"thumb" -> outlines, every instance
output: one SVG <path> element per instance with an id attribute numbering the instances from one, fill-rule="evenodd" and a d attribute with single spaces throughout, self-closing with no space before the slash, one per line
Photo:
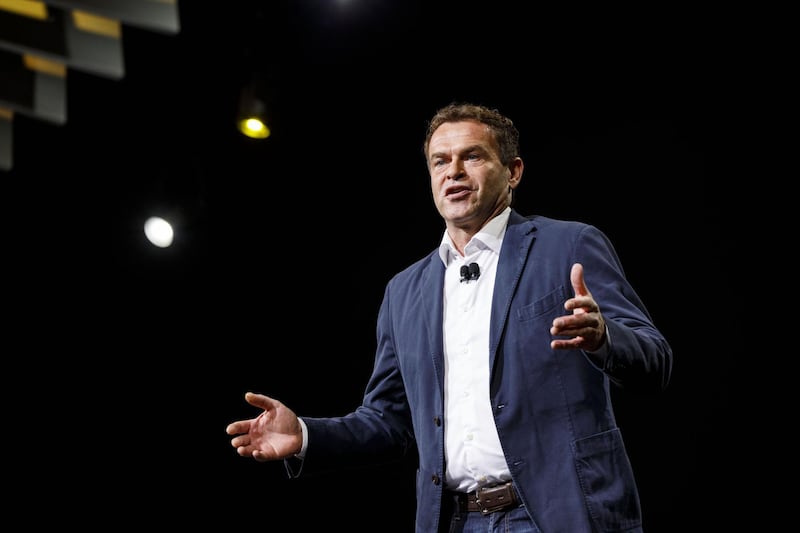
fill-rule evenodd
<path id="1" fill-rule="evenodd" d="M 571 269 L 570 278 L 574 293 L 576 297 L 591 296 L 589 291 L 585 284 L 582 264 L 578 263 L 574 263 Z"/>
<path id="2" fill-rule="evenodd" d="M 278 402 L 269 397 L 264 395 L 251 392 L 247 392 L 245 395 L 245 400 L 251 405 L 262 409 L 267 411 L 278 406 Z"/>

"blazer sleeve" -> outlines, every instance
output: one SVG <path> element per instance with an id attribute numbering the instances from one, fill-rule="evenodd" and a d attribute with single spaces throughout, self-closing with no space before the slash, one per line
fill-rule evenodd
<path id="1" fill-rule="evenodd" d="M 643 302 L 626 277 L 617 253 L 608 237 L 600 230 L 592 226 L 585 226 L 577 239 L 574 254 L 577 261 L 583 263 L 586 286 L 598 304 L 608 329 L 609 341 L 604 361 L 595 361 L 615 384 L 623 388 L 659 391 L 667 388 L 671 375 L 673 354 L 671 347 L 652 319 Z"/>

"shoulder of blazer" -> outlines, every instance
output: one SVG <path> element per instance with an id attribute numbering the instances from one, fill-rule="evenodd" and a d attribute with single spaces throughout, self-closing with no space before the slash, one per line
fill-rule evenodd
<path id="1" fill-rule="evenodd" d="M 508 229 L 514 228 L 524 233 L 535 232 L 553 226 L 557 229 L 562 230 L 572 229 L 578 231 L 590 225 L 583 222 L 557 219 L 540 215 L 522 215 L 517 212 L 512 210 L 508 225 Z"/>
<path id="2" fill-rule="evenodd" d="M 444 266 L 438 254 L 438 248 L 409 265 L 402 270 L 393 275 L 389 282 L 391 284 L 395 284 L 400 283 L 404 284 L 418 282 L 438 273 L 444 270 Z"/>
<path id="3" fill-rule="evenodd" d="M 507 231 L 510 231 L 514 233 L 518 233 L 522 235 L 534 232 L 540 228 L 553 222 L 556 220 L 539 215 L 523 215 L 513 209 L 508 220 Z"/>

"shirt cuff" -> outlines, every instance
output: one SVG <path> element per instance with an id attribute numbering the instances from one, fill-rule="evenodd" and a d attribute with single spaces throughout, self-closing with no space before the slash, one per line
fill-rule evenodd
<path id="1" fill-rule="evenodd" d="M 303 460 L 305 456 L 307 450 L 308 440 L 308 430 L 306 425 L 302 418 L 298 418 L 301 427 L 302 435 L 302 443 L 301 450 L 294 456 L 297 458 Z"/>

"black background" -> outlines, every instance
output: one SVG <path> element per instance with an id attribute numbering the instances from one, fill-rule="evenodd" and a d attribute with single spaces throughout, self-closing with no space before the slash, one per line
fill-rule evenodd
<path id="1" fill-rule="evenodd" d="M 437 245 L 444 227 L 433 205 L 421 149 L 426 121 L 438 107 L 458 99 L 496 106 L 518 124 L 526 167 L 515 205 L 520 211 L 589 222 L 604 230 L 616 245 L 627 274 L 675 351 L 674 381 L 665 393 L 650 397 L 614 390 L 618 419 L 638 478 L 647 533 L 697 530 L 724 523 L 732 489 L 720 442 L 730 429 L 730 348 L 722 348 L 703 321 L 705 296 L 718 290 L 730 241 L 723 231 L 710 144 L 716 133 L 714 35 L 702 13 L 680 11 L 549 11 L 520 3 L 418 2 L 238 2 L 228 7 L 181 2 L 181 33 L 171 36 L 125 28 L 126 77 L 118 82 L 70 71 L 67 125 L 55 126 L 20 117 L 14 123 L 14 168 L 4 176 L 8 325 L 15 364 L 6 374 L 14 454 L 36 475 L 22 476 L 17 494 L 41 494 L 64 523 L 107 526 L 110 515 L 117 526 L 193 528 L 211 523 L 232 529 L 309 530 L 334 524 L 350 531 L 411 531 L 414 511 L 414 462 L 289 482 L 280 463 L 259 464 L 237 456 L 224 429 L 229 422 L 257 414 L 242 398 L 250 390 L 277 397 L 301 415 L 345 415 L 358 404 L 372 366 L 376 314 L 387 279 Z M 234 129 L 238 91 L 255 69 L 275 80 L 275 132 L 266 142 L 244 139 Z M 147 246 L 140 225 L 154 202 L 179 218 L 179 233 L 172 249 L 158 250 Z"/>

